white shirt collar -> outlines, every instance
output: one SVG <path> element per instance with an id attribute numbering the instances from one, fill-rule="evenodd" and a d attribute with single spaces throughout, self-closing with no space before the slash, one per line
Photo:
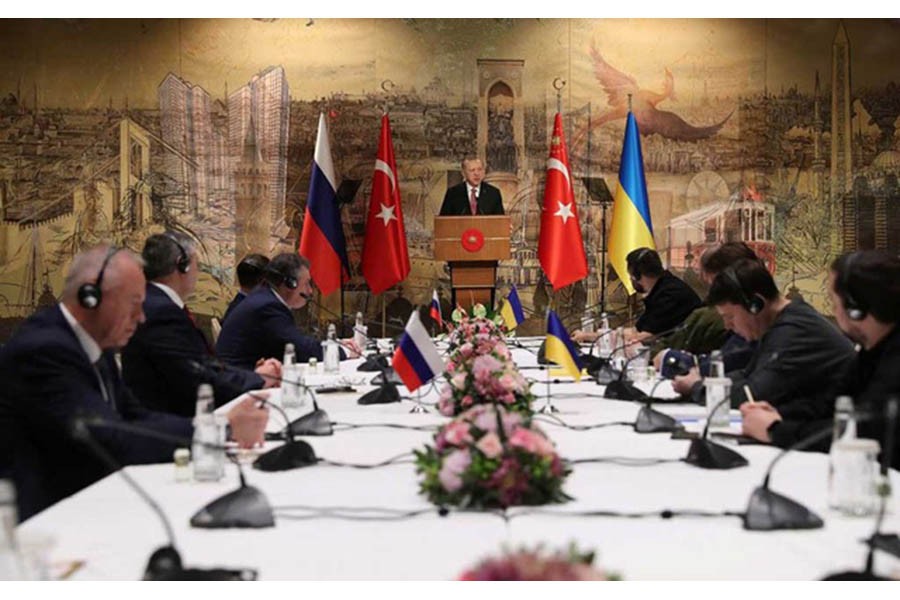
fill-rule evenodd
<path id="1" fill-rule="evenodd" d="M 59 303 L 59 307 L 65 319 L 75 334 L 88 359 L 92 364 L 97 362 L 103 353 L 98 343 L 92 337 L 81 325 L 63 303 Z"/>
<path id="2" fill-rule="evenodd" d="M 176 291 L 164 284 L 156 282 L 149 282 L 153 285 L 157 287 L 163 291 L 180 309 L 184 308 L 185 304 Z"/>
<path id="3" fill-rule="evenodd" d="M 274 288 L 269 288 L 270 290 L 277 299 L 286 307 L 290 310 L 290 308 L 280 295 L 276 292 Z"/>
<path id="4" fill-rule="evenodd" d="M 479 197 L 480 193 L 480 183 L 479 186 L 473 186 L 467 182 L 466 181 L 467 191 L 467 197 L 470 198 L 472 193 L 473 188 L 475 191 L 476 197 Z"/>

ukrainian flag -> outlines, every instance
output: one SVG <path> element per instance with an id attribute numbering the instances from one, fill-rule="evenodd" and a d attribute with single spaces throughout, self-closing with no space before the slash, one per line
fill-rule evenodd
<path id="1" fill-rule="evenodd" d="M 650 211 L 645 179 L 638 127 L 633 113 L 628 113 L 619 174 L 619 179 L 614 201 L 612 222 L 608 245 L 608 258 L 630 296 L 634 290 L 628 275 L 626 257 L 633 250 L 644 247 L 655 249 Z"/>
<path id="2" fill-rule="evenodd" d="M 546 358 L 560 366 L 565 374 L 573 377 L 576 381 L 580 381 L 581 375 L 581 366 L 579 354 L 569 336 L 566 329 L 555 312 L 549 311 L 548 316 L 547 335 L 545 345 L 545 354 Z"/>
<path id="3" fill-rule="evenodd" d="M 515 286 L 512 286 L 501 309 L 500 313 L 505 323 L 508 330 L 514 330 L 518 324 L 523 322 L 525 318 L 524 312 Z"/>

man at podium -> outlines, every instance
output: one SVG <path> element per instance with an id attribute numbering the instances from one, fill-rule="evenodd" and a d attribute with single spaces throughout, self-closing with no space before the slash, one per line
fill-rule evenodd
<path id="1" fill-rule="evenodd" d="M 483 181 L 485 169 L 481 159 L 474 157 L 467 157 L 462 160 L 461 169 L 464 181 L 447 189 L 440 212 L 440 216 L 500 215 L 504 214 L 501 194 L 499 189 Z"/>

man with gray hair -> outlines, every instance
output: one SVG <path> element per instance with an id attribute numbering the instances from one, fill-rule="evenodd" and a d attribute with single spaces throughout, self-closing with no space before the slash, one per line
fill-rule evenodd
<path id="1" fill-rule="evenodd" d="M 145 242 L 142 254 L 144 261 L 144 273 L 148 282 L 143 309 L 146 317 L 122 352 L 122 367 L 124 380 L 141 402 L 150 409 L 191 417 L 195 413 L 197 389 L 201 382 L 213 384 L 216 405 L 222 405 L 245 391 L 273 386 L 280 375 L 280 361 L 272 360 L 244 369 L 223 369 L 205 335 L 198 327 L 185 301 L 195 290 L 199 272 L 197 252 L 192 238 L 180 232 L 168 231 L 161 234 L 151 235 Z"/>
<path id="2" fill-rule="evenodd" d="M 189 441 L 192 436 L 191 419 L 150 411 L 138 402 L 123 383 L 114 359 L 114 351 L 126 344 L 144 318 L 143 307 L 145 284 L 141 259 L 129 251 L 102 244 L 75 257 L 66 278 L 61 303 L 28 317 L 0 351 L 0 377 L 6 390 L 0 397 L 0 472 L 8 470 L 16 484 L 20 516 L 22 520 L 109 474 L 110 468 L 71 434 L 80 417 L 95 419 L 111 424 L 127 422 Z M 171 460 L 175 444 L 142 437 L 109 427 L 91 428 L 92 435 L 120 465 L 166 462 Z M 228 415 L 235 438 L 243 447 L 262 442 L 268 411 L 259 409 L 252 400 L 238 404 Z"/>

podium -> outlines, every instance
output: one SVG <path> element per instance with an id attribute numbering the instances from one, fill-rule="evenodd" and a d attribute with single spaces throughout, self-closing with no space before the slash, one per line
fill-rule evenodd
<path id="1" fill-rule="evenodd" d="M 510 217 L 505 215 L 479 216 L 437 216 L 434 222 L 434 258 L 449 262 L 451 270 L 452 303 L 455 307 L 458 303 L 471 315 L 471 307 L 478 302 L 490 308 L 494 305 L 497 261 L 510 258 Z"/>

